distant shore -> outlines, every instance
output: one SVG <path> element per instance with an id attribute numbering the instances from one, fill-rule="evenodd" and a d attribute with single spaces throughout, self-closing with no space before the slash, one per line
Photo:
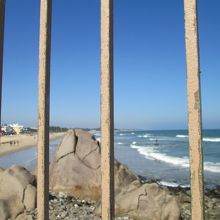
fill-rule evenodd
<path id="1" fill-rule="evenodd" d="M 0 145 L 0 156 L 6 155 L 11 153 L 14 152 L 20 151 L 33 146 L 37 144 L 37 134 L 18 134 L 20 135 L 5 136 L 1 136 Z M 59 138 L 65 135 L 65 132 L 59 132 L 57 133 L 50 133 L 50 140 L 54 140 Z"/>

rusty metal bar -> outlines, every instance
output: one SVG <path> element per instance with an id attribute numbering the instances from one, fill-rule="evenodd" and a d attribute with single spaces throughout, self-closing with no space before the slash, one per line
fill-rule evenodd
<path id="1" fill-rule="evenodd" d="M 102 220 L 114 220 L 114 113 L 113 80 L 113 0 L 101 0 L 101 142 L 102 147 L 101 152 L 101 159 L 102 181 Z"/>
<path id="2" fill-rule="evenodd" d="M 192 220 L 204 220 L 204 190 L 203 167 L 202 137 L 201 126 L 202 128 L 201 113 L 201 102 L 200 98 L 201 94 L 200 89 L 200 75 L 199 52 L 198 23 L 197 14 L 197 0 L 184 0 L 185 22 L 185 32 L 186 52 L 187 74 L 187 84 L 188 106 L 188 120 L 189 136 L 190 158 L 191 185 L 191 210 Z"/>
<path id="3" fill-rule="evenodd" d="M 37 197 L 37 204 L 38 220 L 49 220 L 49 112 L 50 90 L 50 59 L 51 37 L 51 28 L 52 0 L 41 0 L 40 11 L 40 25 L 39 60 L 39 71 L 38 103 L 38 161 L 38 165 Z"/>
<path id="4" fill-rule="evenodd" d="M 4 40 L 4 24 L 5 20 L 4 22 L 5 16 L 5 0 L 0 0 L 0 130 L 1 128 L 1 118 L 2 102 L 2 83 L 3 67 L 3 56 Z M 1 138 L 1 133 L 0 136 Z"/>

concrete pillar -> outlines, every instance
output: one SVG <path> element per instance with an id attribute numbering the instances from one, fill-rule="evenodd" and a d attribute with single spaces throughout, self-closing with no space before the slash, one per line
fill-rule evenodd
<path id="1" fill-rule="evenodd" d="M 101 0 L 101 147 L 101 159 L 102 181 L 102 220 L 110 220 L 114 219 L 114 108 L 113 85 L 113 0 Z"/>
<path id="2" fill-rule="evenodd" d="M 0 0 L 0 130 L 1 128 L 1 119 L 2 103 L 2 82 L 3 66 L 3 55 L 4 39 L 4 25 L 5 9 L 5 0 Z"/>
<path id="3" fill-rule="evenodd" d="M 38 161 L 37 159 L 38 167 L 37 165 L 38 170 L 37 175 L 38 175 L 37 188 L 37 202 L 38 220 L 49 220 L 49 158 L 49 112 L 50 90 L 50 58 L 51 36 L 51 22 L 52 0 L 41 0 L 40 11 L 40 25 L 39 60 L 39 68 L 38 107 Z"/>
<path id="4" fill-rule="evenodd" d="M 198 24 L 197 13 L 197 0 L 184 0 L 185 22 L 185 32 L 186 52 L 187 74 L 187 84 L 188 106 L 188 121 L 189 137 L 190 159 L 191 185 L 191 208 L 192 220 L 204 220 L 204 191 L 203 168 L 202 136 L 201 127 L 202 127 L 201 114 L 201 108 L 200 77 L 199 54 Z"/>

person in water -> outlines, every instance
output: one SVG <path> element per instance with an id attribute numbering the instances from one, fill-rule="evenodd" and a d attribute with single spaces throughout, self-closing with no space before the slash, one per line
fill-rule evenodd
<path id="1" fill-rule="evenodd" d="M 157 138 L 155 144 L 157 147 L 159 144 Z"/>

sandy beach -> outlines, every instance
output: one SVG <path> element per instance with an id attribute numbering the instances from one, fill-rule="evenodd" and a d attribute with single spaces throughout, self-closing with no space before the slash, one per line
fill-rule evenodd
<path id="1" fill-rule="evenodd" d="M 8 154 L 14 152 L 19 151 L 37 144 L 37 134 L 18 134 L 20 135 L 7 136 L 3 136 L 1 137 L 0 146 L 0 156 Z M 50 136 L 50 140 L 54 140 L 63 136 L 64 136 L 65 132 L 61 132 L 57 133 L 51 133 Z"/>

